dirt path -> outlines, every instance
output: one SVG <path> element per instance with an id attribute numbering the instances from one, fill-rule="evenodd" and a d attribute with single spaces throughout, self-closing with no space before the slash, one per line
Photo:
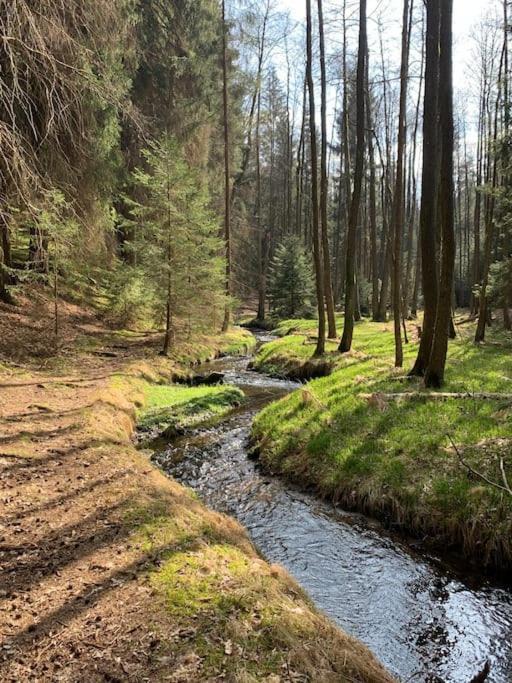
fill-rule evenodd
<path id="1" fill-rule="evenodd" d="M 134 460 L 119 453 L 113 458 L 112 450 L 103 443 L 96 447 L 91 443 L 88 416 L 105 387 L 110 370 L 103 361 L 95 367 L 91 361 L 83 376 L 30 373 L 3 374 L 0 378 L 0 477 L 2 494 L 1 505 L 0 548 L 3 578 L 0 596 L 2 640 L 0 678 L 5 681 L 44 680 L 119 680 L 151 678 L 158 663 L 154 656 L 158 641 L 141 615 L 152 612 L 150 591 L 141 574 L 146 558 L 129 541 L 124 516 L 126 505 L 133 493 L 133 482 L 151 473 Z"/>

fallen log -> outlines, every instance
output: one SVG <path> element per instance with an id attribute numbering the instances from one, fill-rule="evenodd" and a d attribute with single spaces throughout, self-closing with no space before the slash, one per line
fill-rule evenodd
<path id="1" fill-rule="evenodd" d="M 360 394 L 364 399 L 371 400 L 379 399 L 385 401 L 422 399 L 431 400 L 468 399 L 506 401 L 512 401 L 512 394 L 508 393 L 494 393 L 478 392 L 474 393 L 466 392 L 432 392 L 416 391 L 413 392 L 382 393 L 378 392 L 371 394 Z"/>

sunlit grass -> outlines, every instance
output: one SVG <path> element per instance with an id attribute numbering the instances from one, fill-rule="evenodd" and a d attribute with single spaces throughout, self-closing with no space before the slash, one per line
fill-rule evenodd
<path id="1" fill-rule="evenodd" d="M 170 428 L 181 429 L 194 426 L 210 418 L 224 415 L 244 400 L 244 393 L 239 389 L 232 386 L 212 386 L 186 387 L 170 385 L 146 385 L 145 390 L 144 408 L 140 413 L 138 421 L 141 428 L 157 428 L 162 431 Z"/>
<path id="2" fill-rule="evenodd" d="M 283 400 L 266 408 L 255 420 L 254 435 L 261 445 L 264 459 L 272 468 L 316 487 L 323 493 L 346 501 L 350 499 L 375 511 L 384 510 L 408 526 L 444 533 L 482 556 L 507 557 L 512 562 L 512 549 L 509 545 L 512 529 L 512 499 L 475 477 L 469 477 L 452 446 L 452 440 L 475 469 L 500 482 L 500 457 L 504 457 L 508 469 L 512 474 L 512 401 L 508 398 L 489 400 L 470 398 L 431 400 L 419 380 L 406 380 L 406 370 L 411 366 L 417 350 L 417 340 L 406 346 L 404 370 L 394 369 L 394 340 L 389 324 L 363 322 L 356 325 L 353 353 L 336 358 L 333 375 L 312 382 Z M 466 327 L 450 348 L 444 392 L 465 392 L 512 393 L 512 340 L 503 335 L 491 338 L 488 344 L 476 347 L 472 342 L 472 329 Z M 315 332 L 314 321 L 288 321 L 279 328 L 303 331 L 275 341 L 259 353 L 262 367 L 272 365 L 275 370 L 291 358 L 302 358 L 304 339 Z M 399 400 L 385 400 L 381 395 L 414 392 L 416 397 Z"/>

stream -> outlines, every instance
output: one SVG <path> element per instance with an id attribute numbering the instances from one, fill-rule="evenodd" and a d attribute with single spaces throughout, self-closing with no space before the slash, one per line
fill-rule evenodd
<path id="1" fill-rule="evenodd" d="M 365 643 L 388 669 L 402 681 L 468 683 L 490 660 L 492 667 L 489 682 L 510 683 L 512 679 L 512 588 L 477 575 L 469 568 L 417 550 L 401 538 L 387 531 L 376 521 L 336 508 L 294 488 L 277 478 L 269 476 L 248 459 L 248 439 L 253 418 L 262 407 L 296 389 L 296 383 L 271 378 L 249 371 L 249 358 L 226 358 L 207 365 L 206 372 L 214 370 L 225 374 L 225 382 L 241 387 L 247 397 L 246 402 L 215 427 L 198 429 L 176 440 L 154 453 L 153 459 L 160 467 L 179 481 L 195 490 L 209 507 L 236 517 L 248 530 L 254 543 L 269 561 L 285 566 L 308 593 L 319 608 L 344 629 Z M 257 334 L 260 344 L 270 338 Z"/>

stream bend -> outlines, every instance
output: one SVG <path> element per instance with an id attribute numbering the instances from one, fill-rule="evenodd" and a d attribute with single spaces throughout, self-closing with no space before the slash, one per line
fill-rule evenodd
<path id="1" fill-rule="evenodd" d="M 248 400 L 220 424 L 208 429 L 198 429 L 176 440 L 154 454 L 154 461 L 177 480 L 195 490 L 210 507 L 236 517 L 248 530 L 255 544 L 268 560 L 285 566 L 310 595 L 318 607 L 348 632 L 363 641 L 393 674 L 403 681 L 467 683 L 489 660 L 493 666 L 489 682 L 510 683 L 512 679 L 512 589 L 453 568 L 439 559 L 423 555 L 382 529 L 379 524 L 360 515 L 345 512 L 290 487 L 280 480 L 267 475 L 248 459 L 248 439 L 253 418 L 262 407 L 296 389 L 297 384 L 260 375 L 248 370 L 249 358 L 229 358 L 215 361 L 213 369 L 226 374 L 226 382 L 241 387 Z M 260 343 L 268 339 L 264 335 L 257 335 Z"/>

